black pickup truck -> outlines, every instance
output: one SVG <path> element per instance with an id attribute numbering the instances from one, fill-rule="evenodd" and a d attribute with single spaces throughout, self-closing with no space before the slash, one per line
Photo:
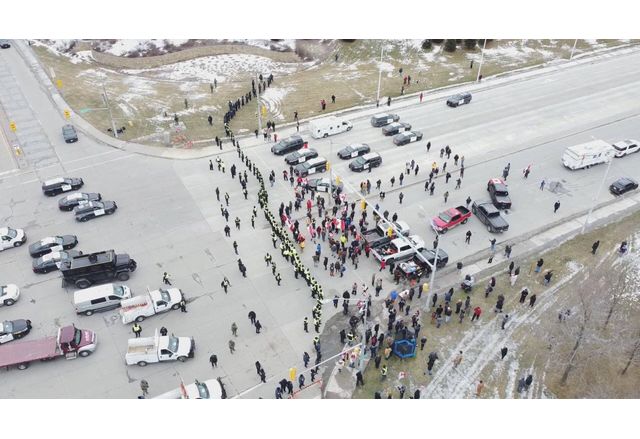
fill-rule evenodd
<path id="1" fill-rule="evenodd" d="M 508 230 L 509 225 L 505 219 L 501 215 L 497 207 L 490 201 L 477 201 L 472 204 L 472 211 L 481 222 L 487 226 L 487 230 L 492 233 L 500 233 Z"/>

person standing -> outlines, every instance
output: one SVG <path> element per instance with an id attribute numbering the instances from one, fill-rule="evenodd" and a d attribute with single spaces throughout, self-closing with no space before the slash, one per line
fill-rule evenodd
<path id="1" fill-rule="evenodd" d="M 229 350 L 230 348 L 230 352 L 232 355 L 235 351 L 235 342 L 233 340 L 229 340 L 228 342 Z"/>
<path id="2" fill-rule="evenodd" d="M 459 351 L 459 352 L 456 356 L 453 361 L 453 367 L 456 368 L 458 367 L 463 359 L 463 351 Z"/>
<path id="3" fill-rule="evenodd" d="M 214 354 L 212 354 L 209 359 L 210 362 L 212 366 L 212 368 L 216 368 L 217 367 L 217 363 L 218 359 L 216 355 Z"/>
<path id="4" fill-rule="evenodd" d="M 356 380 L 357 378 L 356 385 L 357 386 L 364 386 L 364 382 L 362 372 L 360 371 L 359 370 L 356 374 Z"/>
<path id="5" fill-rule="evenodd" d="M 305 382 L 305 378 L 303 374 L 300 374 L 298 378 L 299 390 L 301 390 L 304 386 Z"/>
<path id="6" fill-rule="evenodd" d="M 476 387 L 476 391 L 475 396 L 478 398 L 482 397 L 481 396 L 481 394 L 484 388 L 484 385 L 483 380 L 480 380 Z"/>
<path id="7" fill-rule="evenodd" d="M 428 366 L 427 364 L 428 375 L 432 375 L 432 370 L 435 363 L 435 361 L 439 359 L 438 354 L 434 351 L 429 354 L 428 359 Z"/>
<path id="8" fill-rule="evenodd" d="M 308 326 L 309 320 L 308 322 L 308 317 L 305 316 L 304 320 L 303 321 L 303 327 L 304 331 L 308 333 Z"/>
<path id="9" fill-rule="evenodd" d="M 470 240 L 472 235 L 472 233 L 469 229 L 466 233 L 465 243 L 468 244 L 470 244 Z"/>
<path id="10" fill-rule="evenodd" d="M 506 346 L 501 349 L 501 360 L 503 360 L 507 354 L 508 353 L 508 349 Z"/>
<path id="11" fill-rule="evenodd" d="M 260 324 L 259 320 L 256 320 L 255 323 L 256 334 L 259 334 L 262 327 L 261 322 Z"/>
<path id="12" fill-rule="evenodd" d="M 143 379 L 143 380 L 140 381 L 140 387 L 143 393 L 143 396 L 147 396 L 148 394 L 149 385 L 147 381 Z"/>
<path id="13" fill-rule="evenodd" d="M 187 312 L 186 307 L 186 302 L 184 298 L 179 302 L 181 312 L 185 313 Z"/>
<path id="14" fill-rule="evenodd" d="M 256 313 L 253 311 L 251 311 L 248 313 L 248 317 L 252 325 L 255 325 L 256 319 Z"/>
<path id="15" fill-rule="evenodd" d="M 560 206 L 560 202 L 559 200 L 555 202 L 554 207 L 554 213 L 556 213 Z"/>
<path id="16" fill-rule="evenodd" d="M 533 307 L 535 304 L 537 298 L 536 294 L 533 294 L 529 299 L 529 303 L 530 307 Z"/>
<path id="17" fill-rule="evenodd" d="M 420 341 L 420 350 L 424 350 L 424 347 L 427 341 L 427 337 L 425 336 L 423 336 Z"/>
<path id="18" fill-rule="evenodd" d="M 163 274 L 162 281 L 165 285 L 169 285 L 170 286 L 172 285 L 170 281 L 170 277 L 167 272 L 164 272 Z"/>
<path id="19" fill-rule="evenodd" d="M 501 327 L 502 330 L 506 329 L 505 328 L 505 326 L 509 318 L 509 315 L 507 314 L 506 313 L 502 320 Z"/>
<path id="20" fill-rule="evenodd" d="M 303 354 L 303 359 L 304 367 L 307 368 L 310 360 L 310 355 L 305 351 Z"/>
<path id="21" fill-rule="evenodd" d="M 444 194 L 444 202 L 446 205 L 449 196 L 449 192 L 447 190 Z"/>
<path id="22" fill-rule="evenodd" d="M 236 337 L 238 336 L 237 333 L 238 327 L 236 323 L 234 321 L 231 326 L 232 335 Z"/>
<path id="23" fill-rule="evenodd" d="M 536 267 L 534 271 L 536 273 L 540 273 L 541 271 L 542 265 L 543 267 L 544 262 L 543 258 L 541 258 L 537 261 L 536 266 Z"/>
<path id="24" fill-rule="evenodd" d="M 134 323 L 132 327 L 132 332 L 134 333 L 135 337 L 135 338 L 139 338 L 141 334 L 142 328 L 138 323 Z"/>
<path id="25" fill-rule="evenodd" d="M 592 246 L 592 254 L 595 255 L 600 244 L 600 241 L 598 240 L 594 242 Z"/>

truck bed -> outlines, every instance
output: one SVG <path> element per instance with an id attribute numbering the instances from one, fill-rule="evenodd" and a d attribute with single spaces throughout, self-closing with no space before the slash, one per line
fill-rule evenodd
<path id="1" fill-rule="evenodd" d="M 22 363 L 26 363 L 38 360 L 52 358 L 61 355 L 57 348 L 56 340 L 56 336 L 51 336 L 42 339 L 13 342 L 4 345 L 0 345 L 0 367 L 5 367 Z"/>
<path id="2" fill-rule="evenodd" d="M 135 320 L 135 318 L 141 315 L 149 316 L 154 314 L 152 299 L 149 295 L 145 295 L 141 296 L 137 296 L 130 299 L 121 300 L 121 306 L 120 313 L 124 324 L 129 323 Z"/>

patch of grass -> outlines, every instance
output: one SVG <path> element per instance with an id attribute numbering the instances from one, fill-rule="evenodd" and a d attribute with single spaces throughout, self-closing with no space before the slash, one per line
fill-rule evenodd
<path id="1" fill-rule="evenodd" d="M 383 62 L 394 69 L 382 73 L 380 97 L 401 95 L 404 74 L 412 77 L 411 86 L 405 86 L 405 94 L 457 83 L 475 80 L 480 56 L 480 46 L 470 51 L 460 47 L 453 53 L 444 52 L 438 44 L 426 52 L 421 49 L 419 41 L 391 40 L 357 40 L 351 43 L 340 41 L 326 42 L 305 40 L 300 42 L 302 52 L 318 57 L 316 65 L 276 78 L 272 87 L 290 90 L 281 100 L 269 101 L 267 120 L 273 120 L 278 124 L 293 121 L 294 110 L 303 118 L 321 115 L 320 100 L 327 100 L 327 112 L 375 102 L 379 70 L 380 49 L 384 47 Z M 210 139 L 223 134 L 222 119 L 228 102 L 249 91 L 252 72 L 237 75 L 231 82 L 221 83 L 212 95 L 207 81 L 181 82 L 121 74 L 113 61 L 107 66 L 96 62 L 72 64 L 67 57 L 56 55 L 41 47 L 34 47 L 44 66 L 52 67 L 63 84 L 62 92 L 72 108 L 95 126 L 103 130 L 111 125 L 105 110 L 85 110 L 102 107 L 101 84 L 105 83 L 117 124 L 128 127 L 124 139 L 138 139 L 170 128 L 173 114 L 177 113 L 187 128 L 186 136 L 192 140 Z M 488 43 L 482 68 L 484 77 L 558 58 L 568 58 L 574 40 L 495 40 Z M 236 133 L 252 133 L 257 127 L 257 104 L 255 100 L 239 111 L 230 125 Z M 579 39 L 575 54 L 592 49 L 593 45 Z M 122 59 L 122 67 L 131 63 L 146 65 L 144 59 Z M 602 47 L 620 44 L 618 40 L 598 40 L 597 45 Z M 185 57 L 178 52 L 164 55 L 167 60 L 181 60 Z M 271 57 L 277 60 L 296 56 L 292 53 L 274 53 Z M 199 56 L 211 48 L 198 47 L 189 49 Z M 206 119 L 209 114 L 214 118 L 214 127 L 209 127 Z M 267 52 L 247 46 L 246 53 Z M 189 110 L 184 109 L 184 98 L 189 100 Z M 131 99 L 131 94 L 142 95 L 142 99 Z M 331 103 L 331 94 L 337 97 L 336 105 Z M 241 51 L 243 46 L 237 44 L 233 50 Z M 473 69 L 469 65 L 471 58 L 475 61 Z M 337 63 L 334 58 L 335 53 L 340 55 Z M 163 118 L 164 110 L 169 117 Z M 397 72 L 401 66 L 404 73 Z"/>
<path id="2" fill-rule="evenodd" d="M 431 325 L 429 316 L 423 316 L 421 335 L 429 337 L 425 348 L 415 359 L 401 360 L 393 356 L 387 363 L 389 367 L 387 382 L 380 382 L 380 372 L 371 362 L 364 374 L 365 386 L 356 390 L 353 398 L 373 398 L 374 391 L 381 391 L 384 399 L 390 390 L 395 398 L 399 397 L 396 386 L 403 383 L 411 393 L 416 387 L 429 385 L 433 378 L 424 375 L 428 353 L 435 350 L 441 356 L 434 369 L 435 373 L 458 353 L 453 349 L 462 339 L 478 333 L 490 325 L 489 332 L 500 335 L 499 318 L 493 321 L 493 309 L 498 293 L 505 296 L 504 312 L 514 316 L 525 315 L 529 309 L 528 298 L 524 305 L 519 303 L 520 290 L 526 286 L 530 295 L 537 294 L 537 300 L 532 312 L 539 307 L 544 310 L 516 328 L 505 343 L 510 349 L 509 357 L 501 361 L 498 353 L 475 370 L 472 376 L 466 375 L 465 362 L 473 362 L 475 353 L 466 353 L 460 371 L 450 370 L 448 374 L 460 374 L 451 380 L 460 382 L 469 381 L 464 396 L 472 396 L 476 380 L 483 379 L 486 385 L 484 395 L 490 397 L 515 397 L 513 377 L 509 378 L 509 367 L 515 367 L 516 379 L 531 372 L 535 377 L 535 391 L 529 396 L 536 397 L 581 398 L 590 397 L 623 398 L 639 396 L 640 376 L 637 359 L 623 377 L 620 373 L 629 356 L 632 345 L 640 333 L 637 323 L 640 312 L 638 303 L 621 303 L 608 331 L 598 332 L 608 305 L 606 299 L 613 291 L 618 270 L 611 268 L 619 258 L 615 251 L 621 242 L 637 232 L 640 216 L 638 212 L 621 221 L 574 238 L 542 255 L 544 262 L 543 271 L 539 275 L 532 271 L 539 256 L 525 260 L 515 259 L 515 265 L 521 267 L 520 275 L 514 287 L 510 286 L 508 273 L 503 270 L 494 272 L 498 284 L 487 300 L 483 295 L 488 277 L 478 282 L 472 294 L 472 307 L 481 306 L 483 313 L 479 323 L 471 326 L 468 316 L 462 324 L 458 324 L 454 314 L 451 322 L 438 329 Z M 581 305 L 580 293 L 585 291 L 584 279 L 596 287 L 596 295 L 591 297 L 605 297 L 603 304 L 591 304 L 589 311 L 594 321 L 590 339 L 585 337 L 584 348 L 578 351 L 577 366 L 565 385 L 561 384 L 561 378 L 575 342 Z M 575 266 L 584 266 L 584 270 L 556 292 L 551 290 L 559 281 L 570 274 Z M 436 384 L 443 388 L 431 395 L 439 397 L 453 397 L 441 381 Z M 561 324 L 558 320 L 558 313 L 572 308 L 573 316 Z M 543 285 L 543 275 L 546 269 L 552 269 L 554 273 L 550 286 Z M 597 256 L 591 255 L 591 245 L 597 240 L 601 240 Z M 453 298 L 453 303 L 467 295 L 457 288 Z M 408 377 L 401 381 L 396 378 L 401 371 L 407 373 Z M 446 290 L 438 291 L 440 304 Z M 624 340 L 618 338 L 626 334 Z"/>

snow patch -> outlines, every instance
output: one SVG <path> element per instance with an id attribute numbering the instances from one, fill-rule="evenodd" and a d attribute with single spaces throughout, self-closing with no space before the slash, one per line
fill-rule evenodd
<path id="1" fill-rule="evenodd" d="M 160 39 L 143 39 L 139 40 L 135 39 L 126 39 L 122 40 L 118 40 L 108 48 L 104 49 L 104 52 L 107 53 L 118 56 L 124 56 L 139 51 L 141 52 L 155 48 L 163 52 L 166 52 L 166 45 L 172 45 L 178 47 L 188 42 L 188 39 L 178 39 L 174 40 Z"/>

